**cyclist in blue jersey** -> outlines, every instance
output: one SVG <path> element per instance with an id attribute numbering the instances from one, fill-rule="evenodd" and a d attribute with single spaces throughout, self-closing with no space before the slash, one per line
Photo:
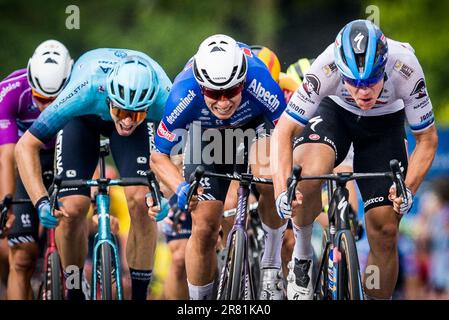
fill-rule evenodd
<path id="1" fill-rule="evenodd" d="M 279 86 L 273 79 L 264 64 L 254 56 L 248 46 L 238 43 L 227 35 L 215 35 L 203 40 L 196 54 L 176 78 L 166 105 L 165 112 L 157 131 L 155 141 L 156 149 L 151 156 L 151 167 L 165 184 L 177 195 L 178 208 L 185 208 L 188 185 L 186 180 L 199 164 L 203 165 L 207 170 L 224 173 L 231 173 L 235 171 L 246 171 L 248 161 L 255 176 L 270 177 L 267 149 L 269 144 L 269 130 L 277 121 L 285 107 L 283 93 Z M 223 212 L 223 204 L 229 184 L 206 178 L 201 183 L 203 192 L 191 202 L 192 222 L 192 233 L 186 248 L 186 267 L 189 290 L 189 294 L 192 299 L 213 299 L 213 287 L 217 274 L 216 245 Z M 283 294 L 282 281 L 280 272 L 281 262 L 281 239 L 286 226 L 286 222 L 276 217 L 272 187 L 260 187 L 260 212 L 266 234 L 266 248 L 261 262 L 263 275 L 261 298 L 270 299 L 281 299 Z M 185 151 L 184 166 L 184 178 L 169 159 L 170 154 L 176 154 L 183 146 Z M 190 131 L 185 135 L 187 126 Z M 208 144 L 212 137 L 212 143 Z"/>
<path id="2" fill-rule="evenodd" d="M 48 228 L 56 228 L 56 238 L 64 270 L 69 265 L 78 266 L 80 271 L 78 279 L 82 279 L 82 270 L 87 252 L 87 231 L 85 222 L 90 203 L 90 192 L 88 188 L 62 189 L 60 195 L 61 209 L 51 215 L 48 194 L 42 183 L 38 155 L 39 149 L 62 129 L 56 139 L 55 173 L 67 180 L 76 179 L 91 179 L 98 161 L 100 135 L 109 137 L 112 155 L 122 177 L 139 177 L 148 169 L 148 161 L 152 146 L 154 122 L 159 121 L 171 86 L 171 82 L 161 67 L 147 55 L 137 51 L 122 49 L 101 48 L 90 51 L 79 58 L 74 66 L 70 81 L 58 97 L 39 117 L 19 141 L 15 150 L 19 171 L 27 191 L 38 212 L 41 223 Z M 132 280 L 132 299 L 146 299 L 147 289 L 151 279 L 157 228 L 155 222 L 146 214 L 145 195 L 148 188 L 141 186 L 124 188 L 132 221 L 127 244 L 127 259 Z M 83 299 L 80 283 L 68 292 L 70 299 Z"/>
<path id="3" fill-rule="evenodd" d="M 293 95 L 273 134 L 271 167 L 273 174 L 277 211 L 282 218 L 293 218 L 296 242 L 288 276 L 287 295 L 289 299 L 305 300 L 313 298 L 312 269 L 312 248 L 311 243 L 312 223 L 321 210 L 320 183 L 316 181 L 305 182 L 298 185 L 303 197 L 303 205 L 287 203 L 286 184 L 293 164 L 301 164 L 304 175 L 317 175 L 329 173 L 343 161 L 352 143 L 354 150 L 353 168 L 355 172 L 389 172 L 389 160 L 398 159 L 405 178 L 406 189 L 403 197 L 396 197 L 396 189 L 388 178 L 361 180 L 357 182 L 364 202 L 366 230 L 370 246 L 368 264 L 378 269 L 380 286 L 365 285 L 367 298 L 388 299 L 392 297 L 398 273 L 398 261 L 397 244 L 399 223 L 402 215 L 406 214 L 411 208 L 415 194 L 434 158 L 437 146 L 437 137 L 431 102 L 427 92 L 423 71 L 410 45 L 386 38 L 379 28 L 368 20 L 356 20 L 347 24 L 339 33 L 336 39 L 313 63 L 304 77 L 304 83 Z M 409 160 L 404 125 L 406 119 L 416 139 L 416 146 Z M 294 139 L 294 144 L 285 143 Z"/>

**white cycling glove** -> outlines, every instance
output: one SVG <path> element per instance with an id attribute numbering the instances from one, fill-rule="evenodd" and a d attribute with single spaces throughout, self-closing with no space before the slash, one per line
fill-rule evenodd
<path id="1" fill-rule="evenodd" d="M 283 219 L 287 219 L 291 218 L 292 214 L 292 208 L 290 203 L 288 203 L 287 198 L 287 192 L 283 192 L 277 197 L 276 202 L 276 207 L 278 215 Z"/>
<path id="2" fill-rule="evenodd" d="M 406 194 L 402 196 L 403 200 L 402 204 L 400 206 L 399 213 L 400 215 L 404 215 L 408 213 L 411 209 L 413 205 L 413 194 L 409 188 L 407 186 L 405 192 Z M 391 186 L 397 190 L 396 184 L 395 183 Z"/>

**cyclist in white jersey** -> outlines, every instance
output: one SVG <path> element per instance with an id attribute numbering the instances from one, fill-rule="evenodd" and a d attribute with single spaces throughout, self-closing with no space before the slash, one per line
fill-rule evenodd
<path id="1" fill-rule="evenodd" d="M 373 289 L 365 287 L 367 298 L 390 299 L 397 280 L 398 266 L 397 241 L 400 218 L 409 211 L 413 202 L 413 197 L 432 163 L 437 147 L 437 137 L 431 102 L 427 92 L 423 71 L 410 45 L 387 39 L 376 25 L 366 20 L 357 20 L 349 23 L 340 31 L 336 39 L 314 62 L 305 77 L 304 83 L 294 94 L 274 131 L 271 153 L 271 164 L 274 182 L 276 203 L 278 214 L 285 219 L 292 217 L 296 241 L 294 252 L 289 267 L 287 294 L 289 299 L 311 299 L 313 295 L 312 282 L 312 248 L 310 242 L 313 221 L 321 209 L 320 189 L 321 183 L 316 181 L 304 182 L 299 185 L 297 200 L 291 204 L 287 203 L 286 184 L 293 164 L 300 164 L 303 168 L 302 175 L 316 175 L 329 173 L 342 161 L 352 142 L 354 149 L 354 172 L 376 172 L 389 171 L 389 160 L 398 159 L 405 178 L 407 188 L 405 197 L 396 197 L 396 191 L 389 178 L 358 181 L 366 214 L 366 229 L 370 245 L 368 264 L 378 268 L 380 275 L 380 286 Z M 409 159 L 404 125 L 405 119 L 415 136 L 416 146 Z M 284 143 L 294 140 L 292 145 Z"/>

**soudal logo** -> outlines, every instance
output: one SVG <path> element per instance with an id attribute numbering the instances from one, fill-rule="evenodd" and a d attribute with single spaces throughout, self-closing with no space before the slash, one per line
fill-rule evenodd
<path id="1" fill-rule="evenodd" d="M 253 79 L 248 88 L 250 93 L 254 96 L 260 101 L 264 103 L 270 110 L 270 111 L 274 111 L 280 104 L 280 102 L 276 94 L 272 94 L 263 87 L 260 82 L 255 79 Z"/>
<path id="2" fill-rule="evenodd" d="M 182 98 L 181 98 L 179 103 L 176 107 L 170 114 L 170 115 L 166 117 L 166 119 L 169 124 L 173 124 L 174 122 L 179 116 L 188 106 L 193 100 L 196 96 L 195 92 L 193 90 L 189 90 L 189 91 L 186 97 Z"/>
<path id="3" fill-rule="evenodd" d="M 20 87 L 20 83 L 18 80 L 17 82 L 11 83 L 10 82 L 7 86 L 3 87 L 0 93 L 0 103 L 1 103 L 6 95 L 11 91 L 15 89 Z"/>
<path id="4" fill-rule="evenodd" d="M 171 142 L 173 142 L 176 136 L 177 135 L 173 133 L 168 130 L 164 122 L 162 121 L 159 126 L 157 132 L 158 136 L 159 136 Z"/>
<path id="5" fill-rule="evenodd" d="M 384 197 L 378 197 L 370 199 L 364 203 L 364 208 L 365 208 L 370 205 L 375 203 L 379 203 L 384 201 Z"/>

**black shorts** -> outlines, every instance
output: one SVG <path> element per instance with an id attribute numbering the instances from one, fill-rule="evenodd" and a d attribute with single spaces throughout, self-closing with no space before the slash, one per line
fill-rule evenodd
<path id="1" fill-rule="evenodd" d="M 270 136 L 273 125 L 262 116 L 260 116 L 239 128 L 235 129 L 207 129 L 199 128 L 194 124 L 190 127 L 184 155 L 184 176 L 187 182 L 199 164 L 204 166 L 204 170 L 222 174 L 227 174 L 247 172 L 248 168 L 248 154 L 250 146 L 258 139 Z M 199 197 L 199 201 L 216 200 L 224 202 L 230 182 L 213 178 L 206 177 L 202 179 L 201 184 L 204 189 L 204 193 Z M 232 138 L 234 134 L 237 138 Z"/>
<path id="2" fill-rule="evenodd" d="M 401 110 L 395 113 L 372 117 L 365 117 L 356 115 L 346 110 L 329 98 L 324 98 L 314 116 L 300 135 L 294 139 L 294 148 L 305 143 L 322 143 L 328 145 L 335 151 L 336 157 L 334 167 L 338 166 L 345 158 L 352 141 L 354 149 L 354 158 L 353 162 L 354 172 L 369 173 L 390 171 L 389 163 L 392 158 L 398 160 L 405 176 L 407 172 L 408 160 L 406 135 L 404 126 L 405 122 L 405 111 Z M 378 206 L 393 205 L 388 199 L 389 189 L 392 184 L 391 178 L 374 178 L 370 179 L 358 180 L 357 184 L 360 190 L 364 204 L 365 211 Z"/>
<path id="3" fill-rule="evenodd" d="M 38 241 L 39 219 L 37 212 L 32 204 L 21 204 L 13 205 L 13 210 L 15 218 L 14 224 L 8 235 L 8 245 L 12 247 L 18 244 L 25 243 L 33 243 Z M 40 150 L 40 158 L 43 182 L 46 188 L 48 189 L 53 181 L 53 173 L 54 149 Z M 17 176 L 16 183 L 16 188 L 15 199 L 30 199 L 19 176 Z"/>
<path id="4" fill-rule="evenodd" d="M 55 167 L 56 173 L 61 176 L 63 180 L 87 179 L 91 179 L 98 163 L 99 157 L 100 136 L 108 137 L 110 141 L 110 147 L 111 153 L 121 177 L 136 177 L 143 176 L 149 168 L 149 157 L 154 145 L 154 132 L 155 124 L 149 121 L 145 121 L 137 127 L 133 133 L 129 136 L 121 136 L 117 133 L 114 123 L 110 121 L 106 121 L 97 116 L 83 116 L 72 119 L 58 134 L 56 142 Z M 72 195 L 84 195 L 90 198 L 90 192 L 89 188 L 72 188 L 70 189 L 62 189 L 59 195 L 61 197 Z"/>

